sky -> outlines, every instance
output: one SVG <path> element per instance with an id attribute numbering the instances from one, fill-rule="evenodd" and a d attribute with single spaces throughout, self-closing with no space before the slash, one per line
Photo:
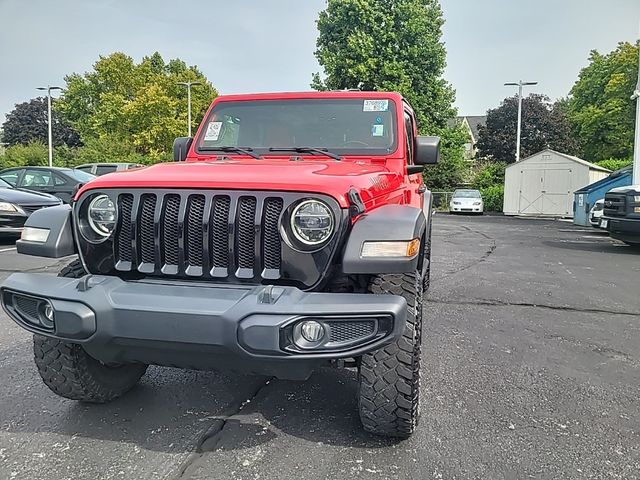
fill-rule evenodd
<path id="1" fill-rule="evenodd" d="M 0 0 L 0 124 L 16 104 L 38 95 L 37 86 L 64 85 L 64 75 L 88 71 L 99 56 L 122 50 L 137 60 L 158 50 L 166 60 L 177 57 L 199 67 L 221 93 L 229 93 L 308 90 L 312 73 L 321 70 L 314 56 L 316 35 L 315 21 L 326 0 L 184 0 L 180 2 L 160 0 Z M 640 0 L 441 0 L 445 21 L 443 37 L 448 53 L 445 77 L 456 89 L 456 105 L 460 115 L 482 115 L 514 91 L 502 85 L 506 82 L 522 80 L 540 82 L 531 90 L 556 99 L 567 95 L 579 72 L 587 63 L 590 50 L 611 51 L 619 41 L 635 41 L 640 31 Z"/>

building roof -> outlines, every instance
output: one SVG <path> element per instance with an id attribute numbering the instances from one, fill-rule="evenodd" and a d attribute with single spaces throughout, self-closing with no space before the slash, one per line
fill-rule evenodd
<path id="1" fill-rule="evenodd" d="M 573 161 L 580 164 L 587 166 L 591 169 L 609 173 L 612 171 L 610 170 L 595 164 L 582 159 L 578 157 L 566 154 L 548 148 L 520 160 L 520 162 L 514 163 L 508 166 L 507 168 L 511 167 L 541 154 L 545 152 L 550 152 L 558 155 Z"/>
<path id="2" fill-rule="evenodd" d="M 458 116 L 458 117 L 450 119 L 447 123 L 449 127 L 452 127 L 459 124 L 464 124 L 468 125 L 470 131 L 473 137 L 473 142 L 476 143 L 479 138 L 479 126 L 486 123 L 486 116 Z"/>
<path id="3" fill-rule="evenodd" d="M 465 117 L 470 128 L 475 142 L 477 142 L 479 138 L 479 126 L 486 124 L 486 119 L 487 119 L 486 115 L 484 116 L 467 116 Z"/>

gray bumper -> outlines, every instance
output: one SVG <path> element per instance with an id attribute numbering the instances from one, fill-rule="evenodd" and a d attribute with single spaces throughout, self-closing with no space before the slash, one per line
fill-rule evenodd
<path id="1" fill-rule="evenodd" d="M 402 334 L 406 320 L 407 306 L 404 297 L 389 295 L 322 293 L 307 293 L 293 287 L 225 287 L 174 282 L 124 281 L 115 277 L 88 276 L 79 280 L 39 274 L 15 273 L 0 287 L 3 309 L 22 327 L 32 332 L 82 344 L 91 355 L 104 362 L 139 362 L 193 368 L 226 368 L 287 378 L 306 378 L 315 367 L 332 359 L 354 357 L 386 345 Z M 348 341 L 328 341 L 316 349 L 300 349 L 293 341 L 295 325 L 303 319 L 315 319 L 324 323 L 328 331 L 355 332 L 350 326 L 360 321 L 374 326 L 368 334 Z M 33 308 L 28 307 L 30 300 L 49 302 L 55 311 L 54 325 L 47 328 L 33 321 Z M 28 300 L 20 302 L 19 297 L 24 294 Z"/>

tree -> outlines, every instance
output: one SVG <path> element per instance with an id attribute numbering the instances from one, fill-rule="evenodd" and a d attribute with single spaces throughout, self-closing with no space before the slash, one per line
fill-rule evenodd
<path id="1" fill-rule="evenodd" d="M 396 91 L 402 93 L 414 108 L 421 131 L 434 133 L 439 129 L 445 128 L 447 121 L 455 115 L 452 105 L 454 94 L 452 87 L 442 77 L 446 62 L 446 51 L 440 35 L 444 20 L 438 0 L 328 0 L 327 8 L 321 12 L 317 24 L 319 32 L 316 56 L 325 73 L 324 80 L 317 72 L 314 76 L 312 87 L 321 90 L 357 89 L 371 91 Z"/>
<path id="2" fill-rule="evenodd" d="M 38 97 L 16 105 L 13 111 L 9 113 L 3 126 L 3 141 L 11 145 L 26 145 L 33 142 L 48 143 L 48 114 L 47 99 L 43 97 Z M 58 112 L 55 99 L 52 111 L 52 137 L 54 146 L 66 145 L 72 147 L 78 146 L 80 142 L 78 133 L 63 120 Z"/>
<path id="3" fill-rule="evenodd" d="M 467 140 L 467 132 L 460 126 L 453 128 L 440 129 L 441 143 L 441 154 L 439 163 L 435 165 L 426 167 L 424 174 L 424 179 L 427 186 L 434 191 L 451 191 L 467 182 L 470 172 L 470 163 L 464 160 L 464 144 Z"/>
<path id="4" fill-rule="evenodd" d="M 617 48 L 605 56 L 594 50 L 590 54 L 589 65 L 582 70 L 577 81 L 571 90 L 568 105 L 569 116 L 575 135 L 582 139 L 584 158 L 593 161 L 611 158 L 623 159 L 632 158 L 635 117 L 635 103 L 629 99 L 634 91 L 638 76 L 638 60 L 640 43 L 635 45 L 626 42 L 618 44 Z"/>
<path id="5" fill-rule="evenodd" d="M 67 89 L 60 103 L 63 115 L 79 131 L 83 141 L 95 144 L 99 141 L 117 143 L 125 150 L 159 159 L 165 158 L 175 137 L 187 135 L 187 91 L 177 82 L 196 81 L 202 84 L 192 88 L 192 110 L 194 127 L 200 122 L 212 100 L 217 96 L 217 92 L 203 74 L 194 66 L 188 66 L 182 60 L 176 59 L 165 62 L 159 52 L 145 58 L 137 65 L 130 56 L 117 52 L 98 59 L 92 71 L 82 75 L 75 73 L 66 77 Z"/>
<path id="6" fill-rule="evenodd" d="M 522 113 L 521 158 L 525 158 L 546 148 L 550 148 L 568 154 L 579 154 L 579 145 L 572 135 L 570 125 L 561 104 L 552 105 L 546 95 L 532 94 L 523 99 Z M 517 126 L 518 98 L 514 96 L 505 99 L 498 108 L 488 110 L 486 123 L 479 128 L 478 150 L 480 156 L 496 161 L 511 163 L 515 161 Z"/>

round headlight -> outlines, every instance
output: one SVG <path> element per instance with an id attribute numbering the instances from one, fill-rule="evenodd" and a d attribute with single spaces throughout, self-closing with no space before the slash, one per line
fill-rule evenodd
<path id="1" fill-rule="evenodd" d="M 114 203 L 108 196 L 103 194 L 96 197 L 90 202 L 88 209 L 88 222 L 92 230 L 97 234 L 103 237 L 109 237 L 115 228 L 117 211 Z"/>
<path id="2" fill-rule="evenodd" d="M 291 229 L 296 239 L 305 245 L 314 246 L 320 245 L 329 239 L 333 233 L 334 229 L 334 217 L 332 211 L 325 203 L 315 200 L 306 200 L 297 205 L 292 212 L 291 219 Z"/>

